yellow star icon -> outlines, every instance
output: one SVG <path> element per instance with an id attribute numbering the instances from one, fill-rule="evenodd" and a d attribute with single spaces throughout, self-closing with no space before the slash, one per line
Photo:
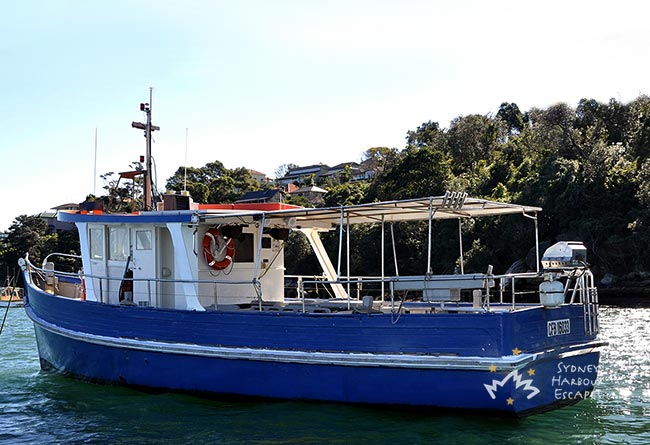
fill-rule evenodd
<path id="1" fill-rule="evenodd" d="M 510 396 L 506 401 L 508 405 L 513 405 L 514 403 L 514 401 Z"/>
<path id="2" fill-rule="evenodd" d="M 496 365 L 492 364 L 491 366 L 490 364 L 489 371 L 492 372 L 496 372 L 497 368 Z"/>
<path id="3" fill-rule="evenodd" d="M 529 376 L 531 376 L 535 375 L 535 370 L 531 368 L 527 371 L 527 372 Z"/>
<path id="4" fill-rule="evenodd" d="M 522 351 L 520 350 L 516 347 L 512 350 L 513 355 L 516 355 L 514 356 L 521 354 Z"/>

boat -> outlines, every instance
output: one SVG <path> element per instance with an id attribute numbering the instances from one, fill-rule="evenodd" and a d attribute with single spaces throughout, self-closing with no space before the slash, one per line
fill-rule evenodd
<path id="1" fill-rule="evenodd" d="M 13 307 L 23 307 L 23 299 L 21 295 L 22 288 L 20 289 L 9 287 L 10 288 L 5 287 L 5 288 L 0 289 L 0 308 Z"/>
<path id="2" fill-rule="evenodd" d="M 27 256 L 19 261 L 26 283 L 25 309 L 34 326 L 41 368 L 86 380 L 163 391 L 180 391 L 214 396 L 335 402 L 481 412 L 521 417 L 576 403 L 590 396 L 597 376 L 600 352 L 607 344 L 599 338 L 598 296 L 583 243 L 563 240 L 541 252 L 535 247 L 536 271 L 497 274 L 489 264 L 483 270 L 464 270 L 461 225 L 473 219 L 507 217 L 530 222 L 530 245 L 539 246 L 537 223 L 538 207 L 490 201 L 454 191 L 439 196 L 325 208 L 305 208 L 282 203 L 238 204 L 196 204 L 187 193 L 168 193 L 160 203 L 145 203 L 145 209 L 122 215 L 82 206 L 80 211 L 59 212 L 58 219 L 76 224 L 80 240 L 82 269 L 74 273 L 57 270 L 55 252 L 37 266 Z M 400 276 L 397 264 L 404 259 L 393 257 L 394 230 L 413 223 L 424 227 L 427 263 L 420 274 Z M 354 226 L 376 227 L 381 272 L 374 276 L 351 276 L 348 265 Z M 434 222 L 459 225 L 459 269 L 450 274 L 436 274 L 430 269 Z M 323 273 L 297 276 L 285 275 L 284 247 L 291 232 L 304 237 L 317 258 Z M 331 260 L 322 239 L 324 231 L 338 235 L 338 248 Z M 146 103 L 145 135 L 151 132 L 150 110 Z"/>
<path id="3" fill-rule="evenodd" d="M 0 308 L 15 307 L 23 307 L 23 297 L 24 291 L 22 288 L 14 286 L 13 280 L 7 278 L 5 286 L 0 287 Z"/>

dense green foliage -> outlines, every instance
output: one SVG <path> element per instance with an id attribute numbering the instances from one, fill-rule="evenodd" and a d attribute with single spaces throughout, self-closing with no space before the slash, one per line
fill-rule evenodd
<path id="1" fill-rule="evenodd" d="M 606 103 L 583 99 L 575 109 L 565 104 L 557 104 L 545 109 L 532 109 L 523 114 L 514 103 L 503 103 L 495 115 L 473 115 L 457 117 L 446 130 L 430 121 L 407 133 L 405 149 L 391 154 L 390 162 L 375 176 L 363 198 L 355 197 L 355 202 L 439 195 L 446 190 L 466 191 L 470 196 L 541 206 L 544 210 L 540 215 L 540 240 L 546 244 L 559 240 L 577 240 L 586 243 L 590 260 L 598 277 L 608 273 L 618 276 L 650 270 L 650 257 L 645 253 L 650 246 L 650 98 L 642 96 L 627 105 L 614 100 Z M 466 270 L 475 270 L 490 261 L 497 271 L 503 272 L 517 259 L 524 259 L 534 246 L 530 221 L 497 220 L 467 221 L 463 227 Z M 458 266 L 457 223 L 439 222 L 435 226 L 437 240 L 432 257 L 433 272 L 450 272 Z M 425 271 L 426 263 L 419 240 L 425 239 L 424 226 L 395 230 L 399 258 L 406 267 L 420 273 Z M 364 253 L 375 252 L 380 235 L 376 228 L 354 248 Z M 349 195 L 336 188 L 326 196 L 326 202 L 350 203 Z M 362 260 L 352 261 L 352 269 L 369 272 Z"/>
<path id="2" fill-rule="evenodd" d="M 249 171 L 242 167 L 231 170 L 226 168 L 220 161 L 214 161 L 199 168 L 187 167 L 189 168 L 179 167 L 173 176 L 167 180 L 167 189 L 177 191 L 183 190 L 185 185 L 190 194 L 196 202 L 209 203 L 215 203 L 234 202 L 246 192 L 261 189 L 262 184 L 254 180 Z"/>
<path id="3" fill-rule="evenodd" d="M 329 190 L 321 205 L 334 206 L 376 201 L 440 195 L 447 190 L 467 192 L 471 196 L 543 207 L 539 222 L 540 241 L 546 243 L 562 240 L 582 240 L 588 248 L 588 258 L 598 276 L 610 273 L 617 276 L 650 270 L 650 256 L 646 255 L 650 244 L 650 98 L 641 96 L 626 105 L 613 99 L 607 103 L 584 99 L 574 107 L 560 103 L 541 110 L 536 107 L 523 113 L 515 103 L 503 103 L 495 114 L 458 116 L 445 128 L 429 120 L 407 134 L 404 149 L 374 147 L 369 149 L 361 156 L 365 166 L 375 173 L 369 181 L 353 182 L 347 172 L 324 186 Z M 531 219 L 523 217 L 518 220 L 465 221 L 462 225 L 466 271 L 481 268 L 489 261 L 497 272 L 504 272 L 516 259 L 524 259 L 534 245 Z M 245 168 L 227 169 L 217 160 L 202 167 L 187 169 L 187 189 L 197 202 L 232 202 L 246 192 L 271 186 L 255 181 Z M 38 259 L 46 248 L 55 247 L 62 235 L 51 234 L 33 217 L 20 216 L 16 219 L 0 252 L 0 266 L 13 269 L 16 259 L 25 252 Z M 424 273 L 426 265 L 427 224 L 408 224 L 394 229 L 399 273 Z M 380 226 L 354 229 L 350 269 L 353 274 L 379 273 Z M 433 272 L 451 272 L 458 267 L 458 221 L 443 221 L 434 223 L 435 242 L 431 265 Z M 109 209 L 117 209 L 117 202 L 128 202 L 142 192 L 139 184 L 117 184 L 114 180 L 106 187 L 108 194 L 102 198 Z M 286 248 L 294 261 L 312 265 L 316 274 L 317 262 L 308 255 L 305 243 L 292 236 Z M 185 168 L 179 168 L 166 184 L 168 190 L 182 190 L 185 183 Z M 325 236 L 325 244 L 335 254 L 339 248 L 333 236 Z M 394 268 L 392 255 L 387 255 L 386 271 L 393 274 Z M 393 249 L 388 226 L 385 235 L 387 252 Z M 285 172 L 293 163 L 278 167 L 278 172 Z"/>
<path id="4" fill-rule="evenodd" d="M 58 232 L 51 232 L 48 227 L 47 222 L 38 215 L 33 216 L 19 215 L 14 221 L 7 232 L 7 236 L 0 248 L 0 264 L 2 268 L 3 284 L 7 278 L 14 279 L 18 278 L 20 284 L 23 278 L 18 272 L 18 259 L 28 254 L 31 261 L 35 264 L 40 265 L 46 255 L 52 252 L 68 253 L 75 255 L 80 254 L 77 230 Z M 57 262 L 62 271 L 77 271 L 81 264 L 76 260 L 58 257 Z"/>

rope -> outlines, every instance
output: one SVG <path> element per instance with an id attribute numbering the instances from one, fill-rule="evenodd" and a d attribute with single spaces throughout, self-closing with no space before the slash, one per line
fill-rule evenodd
<path id="1" fill-rule="evenodd" d="M 7 287 L 12 289 L 10 293 L 9 299 L 3 318 L 2 322 L 0 325 L 0 335 L 2 334 L 3 330 L 5 324 L 9 309 L 10 308 L 14 292 L 13 293 L 13 287 L 9 281 Z"/>
<path id="2" fill-rule="evenodd" d="M 8 304 L 7 305 L 3 318 L 2 323 L 0 326 L 0 334 L 1 336 L 4 327 L 8 312 L 11 303 L 11 299 L 13 294 L 10 294 L 10 299 Z"/>

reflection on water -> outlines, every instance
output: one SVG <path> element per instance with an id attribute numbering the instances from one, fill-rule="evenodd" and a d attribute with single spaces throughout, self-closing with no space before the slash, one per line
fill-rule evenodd
<path id="1" fill-rule="evenodd" d="M 493 444 L 650 444 L 650 315 L 650 309 L 610 308 L 602 309 L 601 320 L 602 337 L 611 343 L 602 353 L 599 378 L 592 398 L 566 408 L 520 420 L 403 410 L 319 403 L 279 402 L 225 402 L 178 394 L 149 394 L 126 388 L 90 384 L 39 371 L 32 328 L 22 309 L 12 309 L 0 341 L 0 444 L 67 443 L 124 443 L 311 444 L 426 444 L 430 443 Z"/>
<path id="2" fill-rule="evenodd" d="M 599 381 L 594 396 L 598 408 L 601 412 L 598 420 L 604 432 L 598 443 L 625 443 L 646 444 L 650 443 L 650 366 L 650 309 L 605 307 L 601 313 L 601 334 L 611 345 L 602 352 Z"/>

